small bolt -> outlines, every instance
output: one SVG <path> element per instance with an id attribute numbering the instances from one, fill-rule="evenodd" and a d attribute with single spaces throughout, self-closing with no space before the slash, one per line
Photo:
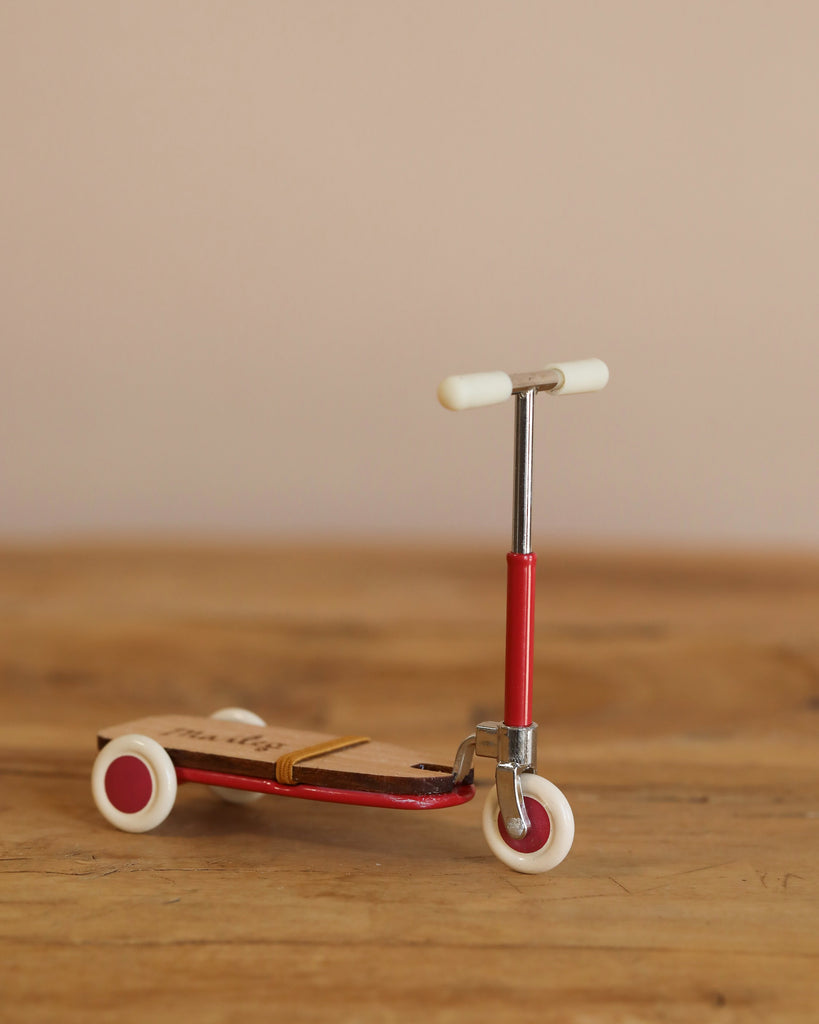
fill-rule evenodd
<path id="1" fill-rule="evenodd" d="M 508 833 L 512 838 L 517 839 L 523 838 L 526 834 L 527 830 L 522 818 L 517 817 L 509 819 L 505 824 L 506 829 Z"/>

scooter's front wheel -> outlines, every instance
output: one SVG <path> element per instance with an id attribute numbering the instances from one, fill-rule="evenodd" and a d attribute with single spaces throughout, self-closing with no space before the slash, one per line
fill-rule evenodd
<path id="1" fill-rule="evenodd" d="M 568 800 L 556 786 L 542 777 L 528 773 L 520 776 L 524 801 L 531 826 L 524 839 L 515 839 L 508 834 L 500 813 L 496 788 L 491 789 L 484 807 L 482 823 L 485 837 L 492 852 L 508 867 L 523 873 L 541 873 L 552 869 L 562 862 L 571 848 L 574 836 L 574 819 Z"/>

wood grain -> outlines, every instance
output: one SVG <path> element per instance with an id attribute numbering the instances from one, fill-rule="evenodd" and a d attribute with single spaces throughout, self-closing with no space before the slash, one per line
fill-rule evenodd
<path id="1" fill-rule="evenodd" d="M 503 684 L 504 554 L 485 550 L 310 548 L 89 548 L 0 551 L 0 1021 L 154 1021 L 459 1022 L 472 1019 L 620 1024 L 639 1022 L 815 1022 L 819 1017 L 819 558 L 605 552 L 555 555 L 540 547 L 535 672 L 541 772 L 564 789 L 576 813 L 576 845 L 562 866 L 547 876 L 514 875 L 490 857 L 478 825 L 490 766 L 478 762 L 479 798 L 463 807 L 415 814 L 269 798 L 244 808 L 221 804 L 202 786 L 185 786 L 168 821 L 154 833 L 132 836 L 111 829 L 92 806 L 88 778 L 99 726 L 166 711 L 195 716 L 225 705 L 245 706 L 283 727 L 339 735 L 359 732 L 402 746 L 407 735 L 427 737 L 419 746 L 444 764 L 475 722 L 500 716 Z"/>
<path id="2" fill-rule="evenodd" d="M 188 715 L 166 715 L 147 717 L 103 728 L 98 733 L 97 744 L 100 748 L 112 739 L 129 734 L 140 734 L 156 740 L 167 750 L 174 765 L 236 774 L 265 779 L 277 779 L 276 763 L 283 756 L 324 743 L 335 738 L 327 734 L 268 725 L 264 728 Z M 376 741 L 369 742 L 299 761 L 292 771 L 294 783 L 348 790 L 414 795 L 451 793 L 455 787 L 452 765 L 429 766 L 423 763 L 430 759 L 423 753 Z"/>

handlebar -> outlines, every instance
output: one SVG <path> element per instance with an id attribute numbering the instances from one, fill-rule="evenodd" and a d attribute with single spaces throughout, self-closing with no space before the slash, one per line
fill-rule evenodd
<path id="1" fill-rule="evenodd" d="M 438 398 L 443 406 L 453 411 L 461 411 L 466 409 L 501 403 L 515 393 L 544 390 L 556 394 L 571 394 L 592 392 L 602 390 L 609 381 L 609 371 L 606 363 L 596 357 L 582 360 L 550 364 L 540 371 L 510 375 L 500 371 L 451 376 L 442 381 L 438 389 Z"/>

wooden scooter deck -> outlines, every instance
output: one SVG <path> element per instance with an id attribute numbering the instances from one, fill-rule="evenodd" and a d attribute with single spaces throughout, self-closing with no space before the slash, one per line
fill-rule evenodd
<path id="1" fill-rule="evenodd" d="M 271 726 L 263 727 L 205 717 L 167 715 L 143 718 L 103 729 L 97 734 L 99 748 L 118 736 L 135 733 L 155 739 L 168 753 L 177 769 L 192 769 L 256 779 L 276 781 L 276 765 L 282 758 L 334 740 L 331 735 Z M 471 776 L 456 788 L 452 766 L 432 764 L 421 754 L 396 746 L 367 740 L 356 745 L 298 761 L 292 768 L 292 784 L 366 793 L 379 793 L 412 796 L 435 796 L 452 793 L 472 782 Z"/>

